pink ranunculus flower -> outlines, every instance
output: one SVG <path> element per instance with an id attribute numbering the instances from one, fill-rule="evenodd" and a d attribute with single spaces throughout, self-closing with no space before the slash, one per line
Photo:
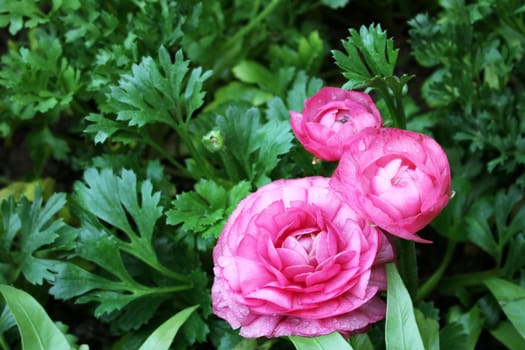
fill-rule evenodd
<path id="1" fill-rule="evenodd" d="M 212 301 L 214 313 L 228 322 L 235 329 L 240 328 L 240 334 L 245 337 L 312 336 L 322 335 L 337 331 L 347 335 L 363 330 L 370 324 L 385 317 L 385 305 L 376 293 L 386 289 L 385 263 L 393 260 L 393 249 L 385 235 L 377 228 L 368 224 L 329 187 L 329 179 L 322 177 L 309 177 L 300 179 L 279 180 L 262 187 L 241 201 L 229 218 L 213 252 L 215 278 L 212 288 Z"/>
<path id="2" fill-rule="evenodd" d="M 405 239 L 422 242 L 430 242 L 418 236 L 417 232 L 434 219 L 448 203 L 451 193 L 451 175 L 447 156 L 438 143 L 430 137 L 416 132 L 394 128 L 368 129 L 361 132 L 346 149 L 329 183 L 354 209 L 362 213 L 366 219 L 392 234 Z"/>
<path id="3" fill-rule="evenodd" d="M 350 91 L 333 87 L 324 87 L 313 96 L 305 101 L 302 113 L 290 111 L 291 119 L 291 126 L 297 138 L 304 148 L 318 158 L 327 161 L 336 161 L 340 159 L 344 146 L 350 142 L 354 135 L 364 128 L 371 127 L 379 128 L 382 124 L 381 116 L 376 106 L 368 94 L 356 91 Z"/>

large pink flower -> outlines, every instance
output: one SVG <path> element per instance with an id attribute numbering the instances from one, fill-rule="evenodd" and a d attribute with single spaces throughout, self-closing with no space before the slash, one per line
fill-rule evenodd
<path id="1" fill-rule="evenodd" d="M 240 328 L 240 334 L 245 337 L 273 337 L 290 335 L 315 336 L 338 331 L 346 335 L 361 330 L 371 323 L 384 318 L 385 306 L 375 293 L 386 288 L 384 263 L 393 260 L 392 246 L 380 230 L 368 224 L 329 187 L 329 178 L 311 177 L 299 179 L 280 180 L 264 186 L 241 201 L 228 220 L 213 252 L 215 280 L 212 289 L 212 300 L 214 313 L 229 322 L 233 328 Z"/>
<path id="2" fill-rule="evenodd" d="M 347 148 L 330 182 L 331 186 L 353 207 L 373 223 L 392 234 L 406 239 L 423 242 L 428 242 L 415 234 L 426 225 L 448 204 L 451 193 L 451 180 L 449 163 L 446 154 L 435 140 L 426 135 L 410 131 L 392 128 L 368 129 L 360 133 Z"/>
<path id="3" fill-rule="evenodd" d="M 352 91 L 331 87 L 326 87 L 321 89 L 313 96 L 305 101 L 302 113 L 291 111 L 291 126 L 296 136 L 305 149 L 320 159 L 330 161 L 335 161 L 340 159 L 344 146 L 350 142 L 353 136 L 361 130 L 368 127 L 381 127 L 382 121 L 379 111 L 368 94 L 356 91 Z"/>

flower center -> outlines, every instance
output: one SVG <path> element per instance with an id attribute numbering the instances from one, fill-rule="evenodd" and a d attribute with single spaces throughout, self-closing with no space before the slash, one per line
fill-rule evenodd
<path id="1" fill-rule="evenodd" d="M 336 118 L 336 122 L 338 122 L 342 124 L 344 124 L 349 121 L 350 117 L 351 116 L 345 115 L 347 114 L 341 115 L 337 114 Z"/>

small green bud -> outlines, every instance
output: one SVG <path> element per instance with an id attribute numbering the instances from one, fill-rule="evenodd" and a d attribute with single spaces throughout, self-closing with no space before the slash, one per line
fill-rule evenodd
<path id="1" fill-rule="evenodd" d="M 211 152 L 216 152 L 222 149 L 224 145 L 224 137 L 221 131 L 217 129 L 215 129 L 210 131 L 202 137 L 202 142 L 206 149 Z"/>

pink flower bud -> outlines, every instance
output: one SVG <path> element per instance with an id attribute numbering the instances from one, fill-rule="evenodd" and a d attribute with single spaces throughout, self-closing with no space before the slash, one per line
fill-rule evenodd
<path id="1" fill-rule="evenodd" d="M 330 161 L 336 161 L 340 159 L 344 146 L 352 140 L 353 136 L 363 129 L 369 127 L 380 128 L 382 123 L 381 116 L 374 103 L 368 94 L 362 92 L 352 91 L 331 87 L 326 87 L 321 89 L 313 96 L 305 101 L 304 108 L 301 114 L 291 110 L 291 126 L 296 136 L 305 149 L 320 159 Z"/>

